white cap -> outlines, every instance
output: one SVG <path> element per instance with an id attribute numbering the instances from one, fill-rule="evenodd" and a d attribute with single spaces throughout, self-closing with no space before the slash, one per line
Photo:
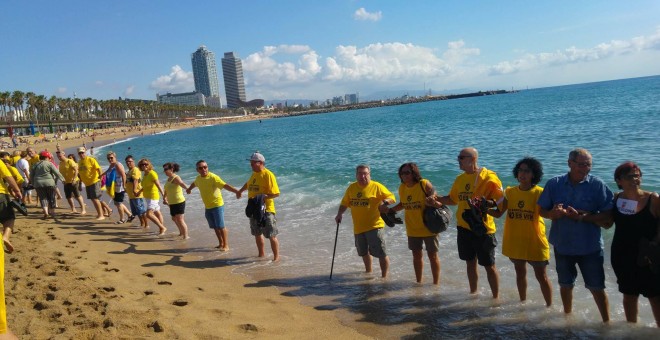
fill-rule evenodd
<path id="1" fill-rule="evenodd" d="M 265 163 L 265 157 L 258 151 L 257 151 L 253 153 L 249 159 L 246 160 L 253 161 L 258 161 L 264 163 Z"/>

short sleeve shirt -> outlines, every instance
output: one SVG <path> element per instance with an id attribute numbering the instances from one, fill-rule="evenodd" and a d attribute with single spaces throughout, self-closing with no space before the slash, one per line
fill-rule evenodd
<path id="1" fill-rule="evenodd" d="M 260 194 L 279 194 L 280 192 L 275 175 L 268 169 L 264 168 L 261 172 L 253 172 L 247 183 L 248 194 L 248 198 L 252 198 Z M 267 198 L 265 201 L 266 211 L 275 214 L 276 212 L 273 198 Z"/>
<path id="2" fill-rule="evenodd" d="M 503 191 L 502 184 L 495 172 L 486 169 L 482 167 L 473 174 L 463 173 L 457 177 L 451 189 L 449 197 L 457 204 L 457 210 L 455 215 L 457 222 L 457 226 L 470 230 L 468 223 L 463 220 L 462 213 L 469 208 L 467 201 L 472 198 L 484 196 L 487 199 L 493 199 L 499 203 L 503 197 Z M 492 216 L 488 215 L 485 223 L 488 234 L 493 234 L 497 230 Z"/>
<path id="3" fill-rule="evenodd" d="M 150 170 L 144 177 L 142 183 L 144 190 L 143 192 L 144 198 L 155 200 L 160 200 L 160 195 L 158 189 L 155 183 L 158 181 L 158 175 L 154 170 Z"/>
<path id="4" fill-rule="evenodd" d="M 137 196 L 134 195 L 134 191 L 139 191 L 142 187 L 141 183 L 142 175 L 138 167 L 134 167 L 127 172 L 126 186 L 126 192 L 129 198 L 129 199 L 142 198 L 143 194 L 141 193 Z"/>
<path id="5" fill-rule="evenodd" d="M 385 223 L 380 216 L 378 208 L 385 199 L 395 200 L 395 196 L 383 185 L 375 181 L 370 181 L 367 185 L 363 187 L 357 182 L 352 183 L 347 189 L 341 201 L 341 205 L 350 208 L 354 226 L 354 234 L 359 234 L 383 227 Z"/>
<path id="6" fill-rule="evenodd" d="M 59 170 L 62 175 L 63 175 L 64 179 L 64 183 L 72 183 L 75 179 L 74 174 L 75 176 L 75 170 L 77 166 L 77 164 L 71 159 L 66 158 L 66 159 L 61 162 L 60 161 Z"/>
<path id="7" fill-rule="evenodd" d="M 86 157 L 80 160 L 78 164 L 79 172 L 79 176 L 81 180 L 86 186 L 90 186 L 94 184 L 99 181 L 100 177 L 99 175 L 100 167 L 96 159 L 90 156 L 86 156 Z"/>
<path id="8" fill-rule="evenodd" d="M 194 182 L 197 188 L 199 188 L 201 197 L 206 209 L 216 208 L 224 205 L 224 203 L 221 191 L 224 187 L 226 183 L 217 175 L 209 172 L 207 176 L 203 177 L 200 175 L 197 176 Z"/>

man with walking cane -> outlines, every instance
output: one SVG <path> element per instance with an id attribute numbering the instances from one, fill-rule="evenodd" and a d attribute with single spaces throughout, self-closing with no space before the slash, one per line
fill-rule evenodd
<path id="1" fill-rule="evenodd" d="M 355 242 L 358 254 L 363 260 L 367 274 L 372 271 L 372 256 L 378 257 L 383 279 L 387 276 L 389 265 L 389 259 L 386 253 L 383 230 L 385 223 L 380 215 L 379 206 L 383 204 L 393 204 L 396 198 L 383 184 L 370 180 L 370 167 L 365 164 L 361 164 L 356 167 L 356 182 L 349 185 L 339 207 L 335 220 L 337 224 L 341 223 L 344 212 L 350 207 L 354 226 Z"/>

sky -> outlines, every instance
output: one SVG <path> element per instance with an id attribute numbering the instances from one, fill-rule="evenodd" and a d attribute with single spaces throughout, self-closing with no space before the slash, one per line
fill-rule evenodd
<path id="1" fill-rule="evenodd" d="M 222 101 L 226 104 L 220 59 L 225 52 L 236 52 L 242 61 L 248 100 L 259 98 L 267 100 L 300 99 L 323 100 L 353 92 L 365 97 L 380 93 L 404 94 L 408 92 L 455 93 L 483 90 L 534 88 L 654 75 L 660 75 L 660 0 L 620 1 L 601 0 L 511 1 L 442 1 L 438 0 L 382 1 L 332 0 L 172 1 L 168 0 L 60 1 L 2 0 L 0 12 L 0 91 L 25 91 L 47 96 L 107 99 L 126 98 L 156 100 L 156 94 L 188 92 L 195 90 L 190 55 L 202 44 L 215 53 Z"/>

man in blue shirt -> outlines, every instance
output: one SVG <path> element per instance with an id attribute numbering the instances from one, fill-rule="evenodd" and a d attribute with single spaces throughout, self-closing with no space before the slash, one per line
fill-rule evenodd
<path id="1" fill-rule="evenodd" d="M 567 174 L 552 178 L 546 184 L 543 192 L 538 201 L 541 216 L 552 220 L 549 242 L 554 246 L 554 251 L 561 297 L 565 313 L 571 313 L 573 289 L 577 273 L 576 265 L 580 267 L 586 287 L 591 291 L 604 323 L 609 321 L 609 306 L 605 288 L 603 243 L 600 227 L 609 228 L 612 224 L 609 212 L 613 207 L 613 194 L 600 178 L 589 175 L 592 165 L 592 156 L 587 150 L 578 148 L 569 153 L 568 165 L 570 169 Z"/>

